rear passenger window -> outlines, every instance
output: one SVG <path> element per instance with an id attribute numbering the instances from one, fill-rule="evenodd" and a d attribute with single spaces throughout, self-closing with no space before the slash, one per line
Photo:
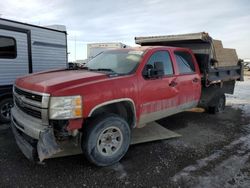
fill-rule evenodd
<path id="1" fill-rule="evenodd" d="M 14 38 L 8 37 L 0 36 L 0 59 L 12 59 L 16 58 L 17 54 L 16 49 L 16 42 Z"/>
<path id="2" fill-rule="evenodd" d="M 172 75 L 173 73 L 172 61 L 171 61 L 169 53 L 166 51 L 160 51 L 156 52 L 152 55 L 148 61 L 147 65 L 148 64 L 149 64 L 153 66 L 154 68 L 154 63 L 157 62 L 163 62 L 164 66 L 164 75 Z"/>
<path id="3" fill-rule="evenodd" d="M 192 57 L 190 53 L 182 51 L 177 51 L 175 52 L 174 52 L 176 59 L 179 70 L 181 74 L 186 74 L 195 72 L 195 69 Z"/>

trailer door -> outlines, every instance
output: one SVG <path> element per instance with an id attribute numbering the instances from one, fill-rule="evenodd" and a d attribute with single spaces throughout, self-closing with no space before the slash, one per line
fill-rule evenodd
<path id="1" fill-rule="evenodd" d="M 0 86 L 7 85 L 12 85 L 17 77 L 25 75 L 29 73 L 28 47 L 28 42 L 27 33 L 21 32 L 12 31 L 10 30 L 0 29 Z"/>

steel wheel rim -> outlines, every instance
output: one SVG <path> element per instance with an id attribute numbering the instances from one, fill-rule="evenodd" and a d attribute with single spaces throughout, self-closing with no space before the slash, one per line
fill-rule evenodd
<path id="1" fill-rule="evenodd" d="M 13 103 L 12 102 L 8 102 L 6 103 L 1 107 L 0 112 L 2 116 L 3 117 L 7 119 L 8 121 L 10 119 L 11 113 L 11 108 L 13 107 Z"/>
<path id="2" fill-rule="evenodd" d="M 218 111 L 221 112 L 224 110 L 224 99 L 222 98 L 220 98 L 218 106 Z"/>
<path id="3" fill-rule="evenodd" d="M 123 141 L 123 137 L 122 133 L 120 129 L 116 127 L 109 127 L 105 129 L 104 129 L 99 136 L 97 142 L 97 150 L 104 156 L 111 156 L 115 154 L 121 148 Z"/>

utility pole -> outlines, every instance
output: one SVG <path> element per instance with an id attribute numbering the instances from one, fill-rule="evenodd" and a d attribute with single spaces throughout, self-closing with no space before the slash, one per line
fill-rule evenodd
<path id="1" fill-rule="evenodd" d="M 75 36 L 75 63 L 76 61 L 76 34 Z"/>

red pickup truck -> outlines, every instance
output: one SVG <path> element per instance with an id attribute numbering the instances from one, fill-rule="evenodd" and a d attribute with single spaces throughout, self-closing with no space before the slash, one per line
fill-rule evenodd
<path id="1" fill-rule="evenodd" d="M 13 88 L 15 106 L 12 109 L 12 128 L 18 145 L 26 157 L 33 160 L 42 160 L 53 157 L 77 153 L 81 150 L 89 161 L 100 166 L 110 165 L 120 160 L 126 153 L 130 145 L 131 131 L 135 128 L 139 128 L 150 122 L 199 106 L 204 107 L 213 112 L 223 111 L 225 104 L 225 93 L 233 93 L 235 81 L 241 77 L 241 66 L 224 70 L 223 77 L 219 76 L 216 80 L 212 80 L 217 74 L 211 71 L 210 80 L 203 74 L 208 74 L 205 69 L 201 70 L 195 54 L 187 48 L 158 46 L 145 46 L 133 48 L 105 51 L 88 62 L 86 66 L 72 69 L 60 70 L 55 70 L 33 74 L 17 79 Z M 230 75 L 225 78 L 225 74 Z"/>

